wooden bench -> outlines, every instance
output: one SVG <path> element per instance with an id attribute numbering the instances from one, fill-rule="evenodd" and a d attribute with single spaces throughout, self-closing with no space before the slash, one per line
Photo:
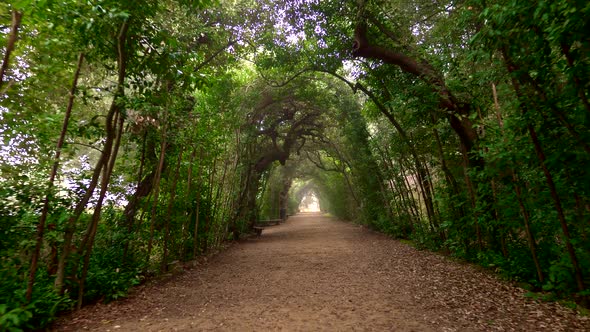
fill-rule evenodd
<path id="1" fill-rule="evenodd" d="M 264 228 L 259 226 L 254 226 L 253 229 L 257 236 L 258 237 L 260 237 Z"/>
<path id="2" fill-rule="evenodd" d="M 269 224 L 279 225 L 282 220 L 283 219 L 270 219 L 268 220 L 260 220 L 259 223 L 263 225 L 271 225 Z"/>

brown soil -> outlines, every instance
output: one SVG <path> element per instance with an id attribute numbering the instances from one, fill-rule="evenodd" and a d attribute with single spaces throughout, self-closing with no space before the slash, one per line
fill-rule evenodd
<path id="1" fill-rule="evenodd" d="M 523 296 L 524 291 L 472 266 L 451 261 L 445 257 L 416 249 L 364 228 L 315 214 L 292 216 L 285 224 L 266 228 L 261 237 L 238 242 L 206 263 L 167 280 L 142 287 L 127 299 L 106 305 L 93 305 L 60 320 L 53 328 L 60 331 L 183 331 L 204 330 L 227 331 L 457 331 L 590 331 L 590 319 L 577 315 L 572 311 L 555 303 L 538 303 Z"/>

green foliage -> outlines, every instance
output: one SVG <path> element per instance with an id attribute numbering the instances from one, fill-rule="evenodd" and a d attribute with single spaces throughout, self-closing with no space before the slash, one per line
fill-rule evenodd
<path id="1" fill-rule="evenodd" d="M 34 294 L 34 300 L 27 303 L 25 296 L 25 284 L 22 277 L 26 269 L 21 265 L 21 261 L 15 257 L 10 256 L 10 252 L 4 252 L 0 261 L 0 326 L 3 331 L 12 331 L 33 330 L 41 328 L 52 322 L 54 320 L 57 313 L 70 308 L 72 303 L 68 296 L 60 296 L 54 292 L 51 278 L 43 271 L 40 272 Z"/>
<path id="2" fill-rule="evenodd" d="M 353 58 L 351 46 L 360 15 L 355 1 L 152 1 L 22 1 L 0 4 L 0 26 L 10 27 L 10 10 L 22 10 L 23 19 L 8 71 L 0 87 L 0 269 L 0 326 L 5 330 L 45 328 L 58 312 L 72 307 L 84 282 L 83 302 L 116 300 L 147 276 L 166 272 L 172 262 L 188 260 L 248 231 L 256 219 L 278 217 L 282 206 L 295 213 L 304 195 L 313 191 L 319 198 L 322 211 L 369 226 L 397 238 L 410 239 L 419 248 L 445 251 L 561 297 L 587 298 L 590 281 L 590 213 L 590 129 L 588 38 L 590 5 L 577 1 L 470 0 L 464 3 L 412 1 L 368 2 L 363 17 L 368 17 L 368 42 L 407 57 L 407 62 L 426 67 L 426 76 L 391 61 Z M 107 133 L 106 115 L 115 108 L 124 123 L 119 150 L 111 175 L 95 168 L 104 151 Z M 79 55 L 84 55 L 54 186 L 50 191 L 47 185 Z M 71 227 L 68 221 L 86 193 L 95 169 L 109 185 L 96 230 L 90 222 L 98 201 L 97 188 Z M 40 217 L 46 197 L 49 211 L 31 301 L 26 298 L 26 285 Z M 477 131 L 470 154 L 463 154 L 456 127 L 471 122 Z M 53 290 L 58 258 L 71 250 L 65 265 L 66 284 L 64 297 Z M 6 48 L 9 28 L 0 31 L 0 48 Z M 85 255 L 90 258 L 86 280 L 82 280 Z M 116 89 L 119 75 L 123 90 Z"/>
<path id="3" fill-rule="evenodd" d="M 106 303 L 126 296 L 129 289 L 134 286 L 139 284 L 142 280 L 141 267 L 130 267 L 120 268 L 118 264 L 113 264 L 113 259 L 119 258 L 120 254 L 116 256 L 100 251 L 93 255 L 91 266 L 86 284 L 85 300 L 92 302 L 92 301 L 103 298 Z"/>

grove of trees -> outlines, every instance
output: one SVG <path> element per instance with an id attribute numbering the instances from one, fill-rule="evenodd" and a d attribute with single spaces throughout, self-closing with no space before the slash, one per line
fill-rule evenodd
<path id="1" fill-rule="evenodd" d="M 410 240 L 417 246 L 475 262 L 550 298 L 568 298 L 585 305 L 590 294 L 590 7 L 588 1 L 446 0 L 135 0 L 11 0 L 0 3 L 0 232 L 0 330 L 37 329 L 48 325 L 59 312 L 125 296 L 130 287 L 220 247 L 222 243 L 249 233 L 257 220 L 278 218 L 282 208 L 294 214 L 302 198 L 311 190 L 318 195 L 322 209 L 339 218 L 361 223 L 397 238 Z"/>

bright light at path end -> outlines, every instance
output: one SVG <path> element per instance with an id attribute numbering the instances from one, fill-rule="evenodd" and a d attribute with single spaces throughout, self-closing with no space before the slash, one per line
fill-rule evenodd
<path id="1" fill-rule="evenodd" d="M 319 201 L 315 194 L 316 193 L 310 192 L 304 196 L 299 206 L 299 211 L 302 212 L 321 212 L 320 207 Z"/>

